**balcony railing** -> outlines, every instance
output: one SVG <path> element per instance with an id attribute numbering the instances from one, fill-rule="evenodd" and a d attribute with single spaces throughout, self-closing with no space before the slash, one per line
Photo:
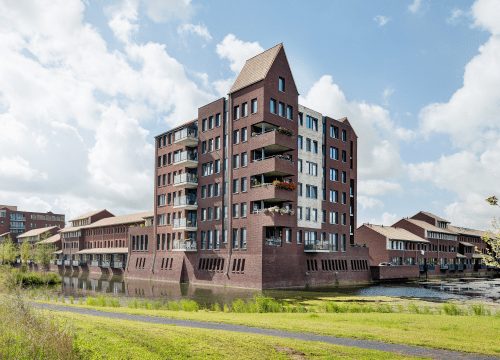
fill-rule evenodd
<path id="1" fill-rule="evenodd" d="M 440 266 L 440 270 L 448 270 L 449 266 L 448 264 L 441 264 Z"/>
<path id="2" fill-rule="evenodd" d="M 319 252 L 328 251 L 333 251 L 333 245 L 326 241 L 318 241 L 314 243 L 313 242 L 307 243 L 305 244 L 304 251 L 307 252 L 314 252 L 321 251 Z"/>
<path id="3" fill-rule="evenodd" d="M 195 196 L 181 196 L 174 198 L 174 199 L 173 205 L 174 203 L 174 208 L 187 207 L 196 207 L 197 209 L 197 197 Z"/>
<path id="4" fill-rule="evenodd" d="M 111 268 L 111 261 L 102 261 L 101 266 L 103 268 Z"/>
<path id="5" fill-rule="evenodd" d="M 295 162 L 291 159 L 291 157 L 283 155 L 274 155 L 267 157 L 254 159 L 252 162 L 256 162 L 263 161 L 269 159 L 275 158 L 286 161 L 293 163 Z"/>
<path id="6" fill-rule="evenodd" d="M 63 265 L 63 260 L 56 260 L 56 265 L 60 266 Z"/>
<path id="7" fill-rule="evenodd" d="M 425 265 L 421 264 L 419 264 L 419 271 L 421 272 L 425 271 Z"/>
<path id="8" fill-rule="evenodd" d="M 199 176 L 188 173 L 184 173 L 179 175 L 174 176 L 174 186 L 185 187 L 194 188 L 198 186 L 198 177 Z"/>
<path id="9" fill-rule="evenodd" d="M 71 266 L 72 265 L 72 261 L 70 260 L 64 260 L 64 265 L 67 266 Z"/>
<path id="10" fill-rule="evenodd" d="M 126 265 L 125 261 L 113 261 L 112 263 L 112 267 L 115 268 L 125 268 L 125 263 Z"/>
<path id="11" fill-rule="evenodd" d="M 175 132 L 174 137 L 174 143 L 177 144 L 188 146 L 195 146 L 197 145 L 199 141 L 198 134 L 198 130 L 194 128 L 188 128 Z"/>
<path id="12" fill-rule="evenodd" d="M 454 264 L 449 264 L 448 270 L 449 269 L 451 271 L 455 271 L 456 269 L 456 265 Z"/>
<path id="13" fill-rule="evenodd" d="M 427 271 L 434 271 L 435 269 L 435 264 L 427 264 Z"/>
<path id="14" fill-rule="evenodd" d="M 93 267 L 97 267 L 101 266 L 101 261 L 96 260 L 92 260 L 90 263 L 90 266 Z"/>
<path id="15" fill-rule="evenodd" d="M 196 229 L 197 227 L 197 221 L 195 220 L 189 220 L 186 218 L 181 218 L 179 219 L 174 219 L 173 222 L 173 228 L 176 229 L 186 228 L 187 229 Z"/>
<path id="16" fill-rule="evenodd" d="M 196 167 L 198 163 L 198 154 L 197 152 L 187 151 L 183 151 L 185 152 L 175 153 L 174 156 L 174 165 L 178 165 L 186 167 Z"/>
<path id="17" fill-rule="evenodd" d="M 72 260 L 72 266 L 85 266 L 88 264 L 84 261 L 78 260 Z"/>
<path id="18" fill-rule="evenodd" d="M 457 266 L 457 270 L 462 271 L 464 270 L 464 264 L 458 264 Z"/>
<path id="19" fill-rule="evenodd" d="M 471 270 L 472 269 L 472 265 L 470 264 L 466 264 L 465 266 L 465 270 Z"/>
<path id="20" fill-rule="evenodd" d="M 172 250 L 175 251 L 197 251 L 197 242 L 198 241 L 190 239 L 192 240 L 176 240 L 173 242 L 173 246 Z"/>
<path id="21" fill-rule="evenodd" d="M 266 247 L 267 246 L 281 247 L 282 245 L 282 238 L 277 237 L 273 237 L 271 238 L 266 238 L 265 243 Z"/>
<path id="22" fill-rule="evenodd" d="M 23 224 L 11 224 L 10 227 L 10 229 L 21 229 L 25 230 L 26 228 L 27 227 Z"/>

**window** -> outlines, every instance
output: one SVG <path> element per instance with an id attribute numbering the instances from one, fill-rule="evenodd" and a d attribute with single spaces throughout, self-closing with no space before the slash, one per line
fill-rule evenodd
<path id="1" fill-rule="evenodd" d="M 303 114 L 299 112 L 298 114 L 299 124 L 299 125 L 303 126 Z"/>
<path id="2" fill-rule="evenodd" d="M 239 144 L 239 130 L 235 130 L 233 134 L 233 143 L 235 144 Z"/>
<path id="3" fill-rule="evenodd" d="M 298 220 L 302 220 L 302 207 L 298 206 L 300 207 L 297 207 L 297 216 Z"/>
<path id="4" fill-rule="evenodd" d="M 205 250 L 206 242 L 206 233 L 207 232 L 203 231 L 201 233 L 201 250 Z M 175 233 L 174 236 L 175 238 Z"/>
<path id="5" fill-rule="evenodd" d="M 245 152 L 241 154 L 241 166 L 243 167 L 247 166 L 247 153 Z"/>
<path id="6" fill-rule="evenodd" d="M 220 149 L 220 136 L 217 136 L 215 139 L 215 149 L 218 150 Z"/>
<path id="7" fill-rule="evenodd" d="M 218 197 L 220 194 L 220 183 L 215 183 L 214 194 L 215 197 Z"/>
<path id="8" fill-rule="evenodd" d="M 279 116 L 284 117 L 285 115 L 285 104 L 281 102 L 279 102 Z"/>
<path id="9" fill-rule="evenodd" d="M 207 151 L 207 143 L 208 142 L 204 141 L 202 143 L 202 154 L 205 154 Z"/>
<path id="10" fill-rule="evenodd" d="M 219 220 L 220 218 L 220 207 L 216 206 L 214 209 L 214 214 L 215 220 Z"/>
<path id="11" fill-rule="evenodd" d="M 344 192 L 342 192 L 342 204 L 344 204 L 345 206 L 346 202 L 346 193 Z"/>
<path id="12" fill-rule="evenodd" d="M 302 183 L 298 183 L 298 196 L 302 196 Z"/>
<path id="13" fill-rule="evenodd" d="M 285 235 L 286 243 L 291 243 L 292 241 L 292 235 L 291 237 L 292 232 L 291 229 L 286 229 L 285 231 Z"/>
<path id="14" fill-rule="evenodd" d="M 306 207 L 306 211 L 305 218 L 306 221 L 310 221 L 311 219 L 311 209 L 308 207 Z"/>
<path id="15" fill-rule="evenodd" d="M 233 249 L 238 249 L 238 229 L 233 229 Z"/>
<path id="16" fill-rule="evenodd" d="M 225 158 L 224 161 L 224 171 L 228 170 L 228 158 Z"/>
<path id="17" fill-rule="evenodd" d="M 162 164 L 162 160 L 161 156 L 158 156 L 158 165 L 157 165 L 159 169 L 162 165 L 160 164 Z"/>
<path id="18" fill-rule="evenodd" d="M 233 165 L 234 169 L 238 169 L 239 167 L 239 155 L 234 155 L 233 158 Z"/>
<path id="19" fill-rule="evenodd" d="M 214 174 L 213 173 L 213 163 L 211 162 L 203 164 L 202 165 L 202 176 L 206 176 Z"/>
<path id="20" fill-rule="evenodd" d="M 330 211 L 330 224 L 334 224 L 337 225 L 338 223 L 338 212 L 336 212 Z"/>
<path id="21" fill-rule="evenodd" d="M 345 164 L 346 160 L 346 151 L 343 150 L 342 153 L 342 162 L 344 162 Z"/>
<path id="22" fill-rule="evenodd" d="M 216 119 L 215 117 L 216 121 L 214 122 L 216 122 L 215 126 L 218 127 L 221 125 L 221 118 L 220 114 L 216 114 Z"/>
<path id="23" fill-rule="evenodd" d="M 257 112 L 257 99 L 253 99 L 252 101 L 251 99 L 251 113 L 254 114 Z"/>
<path id="24" fill-rule="evenodd" d="M 302 244 L 302 232 L 301 230 L 297 230 L 297 244 Z"/>
<path id="25" fill-rule="evenodd" d="M 285 79 L 281 77 L 279 77 L 279 91 L 284 92 L 285 92 Z"/>
<path id="26" fill-rule="evenodd" d="M 322 201 L 326 201 L 326 189 L 324 188 L 322 188 Z"/>
<path id="27" fill-rule="evenodd" d="M 207 131 L 207 119 L 203 119 L 202 122 L 202 131 L 205 132 Z"/>
<path id="28" fill-rule="evenodd" d="M 303 138 L 302 136 L 298 136 L 298 147 L 299 149 L 303 149 Z"/>
<path id="29" fill-rule="evenodd" d="M 166 214 L 161 214 L 159 215 L 158 216 L 158 220 L 157 222 L 159 226 L 161 225 L 165 225 L 166 223 Z"/>
<path id="30" fill-rule="evenodd" d="M 345 227 L 346 223 L 346 213 L 342 213 L 342 225 L 344 225 Z"/>
<path id="31" fill-rule="evenodd" d="M 336 139 L 340 138 L 339 137 L 339 131 L 338 127 L 331 125 L 330 128 L 330 137 Z"/>
<path id="32" fill-rule="evenodd" d="M 336 252 L 338 251 L 338 234 L 336 233 L 334 234 L 330 233 L 329 236 L 330 239 L 329 239 L 332 246 L 332 250 Z"/>
<path id="33" fill-rule="evenodd" d="M 223 208 L 223 213 L 224 219 L 227 219 L 228 217 L 227 205 L 224 205 Z"/>
<path id="34" fill-rule="evenodd" d="M 168 164 L 172 164 L 172 153 L 170 153 L 172 152 L 168 153 Z"/>
<path id="35" fill-rule="evenodd" d="M 227 229 L 224 229 L 223 234 L 223 243 L 227 243 L 228 233 L 227 234 Z"/>
<path id="36" fill-rule="evenodd" d="M 337 160 L 338 160 L 338 149 L 334 147 L 330 147 L 330 159 Z"/>
<path id="37" fill-rule="evenodd" d="M 238 193 L 239 191 L 239 179 L 234 179 L 233 182 L 233 193 Z"/>
<path id="38" fill-rule="evenodd" d="M 330 180 L 333 181 L 338 181 L 338 170 L 336 169 L 330 168 Z"/>
<path id="39" fill-rule="evenodd" d="M 163 194 L 158 196 L 158 206 L 162 206 L 166 205 L 166 194 Z"/>
<path id="40" fill-rule="evenodd" d="M 342 130 L 342 141 L 344 141 L 345 143 L 346 139 L 346 130 Z"/>
<path id="41" fill-rule="evenodd" d="M 306 174 L 314 176 L 317 176 L 317 167 L 318 167 L 316 163 L 311 163 L 313 162 L 306 161 Z"/>
<path id="42" fill-rule="evenodd" d="M 288 105 L 287 108 L 287 119 L 292 120 L 293 120 L 293 107 Z"/>
<path id="43" fill-rule="evenodd" d="M 312 148 L 313 153 L 317 154 L 318 152 L 318 143 L 317 141 L 313 141 L 313 150 Z"/>
<path id="44" fill-rule="evenodd" d="M 270 99 L 270 112 L 274 114 L 276 114 L 276 100 L 272 99 Z"/>
<path id="45" fill-rule="evenodd" d="M 242 128 L 241 141 L 244 142 L 248 140 L 247 135 L 247 127 L 243 127 L 245 128 Z"/>
<path id="46" fill-rule="evenodd" d="M 209 208 L 208 209 L 207 216 L 207 220 L 210 221 L 212 220 L 213 216 L 213 208 L 211 207 Z"/>
<path id="47" fill-rule="evenodd" d="M 244 177 L 242 178 L 241 179 L 241 192 L 246 192 L 247 190 L 247 179 L 248 178 Z"/>
<path id="48" fill-rule="evenodd" d="M 247 204 L 245 203 L 241 203 L 241 217 L 246 217 L 247 215 Z"/>
<path id="49" fill-rule="evenodd" d="M 344 171 L 342 171 L 342 183 L 346 183 L 346 172 Z"/>
<path id="50" fill-rule="evenodd" d="M 219 160 L 215 160 L 215 173 L 219 173 L 220 171 L 220 160 L 218 159 Z"/>
<path id="51" fill-rule="evenodd" d="M 307 138 L 306 139 L 306 151 L 310 151 L 309 152 L 311 151 L 311 139 Z"/>
<path id="52" fill-rule="evenodd" d="M 234 120 L 238 120 L 239 118 L 239 106 L 235 106 L 234 109 Z"/>
<path id="53" fill-rule="evenodd" d="M 309 198 L 317 199 L 317 186 L 307 185 L 306 186 L 306 197 Z"/>
<path id="54" fill-rule="evenodd" d="M 242 228 L 241 231 L 241 249 L 246 249 L 246 228 Z"/>
<path id="55" fill-rule="evenodd" d="M 209 139 L 208 146 L 208 151 L 210 152 L 214 151 L 214 146 L 213 139 Z"/>
<path id="56" fill-rule="evenodd" d="M 330 190 L 330 202 L 334 203 L 338 203 L 338 191 L 336 190 Z"/>
<path id="57" fill-rule="evenodd" d="M 212 129 L 214 128 L 214 120 L 213 116 L 210 116 L 209 119 L 209 128 Z"/>
<path id="58" fill-rule="evenodd" d="M 213 184 L 209 184 L 207 188 L 208 192 L 207 190 L 207 197 L 213 197 Z"/>
<path id="59" fill-rule="evenodd" d="M 242 117 L 246 117 L 248 115 L 247 110 L 247 102 L 246 102 L 242 104 Z"/>
<path id="60" fill-rule="evenodd" d="M 302 160 L 300 159 L 298 159 L 298 172 L 302 173 Z"/>
<path id="61" fill-rule="evenodd" d="M 317 131 L 318 131 L 318 120 L 310 116 L 306 115 L 306 127 L 312 130 Z"/>
<path id="62" fill-rule="evenodd" d="M 205 208 L 202 208 L 201 217 L 201 221 L 206 221 L 207 217 L 207 212 Z"/>
<path id="63" fill-rule="evenodd" d="M 343 234 L 341 236 L 341 251 L 344 252 L 346 251 L 346 236 L 347 235 Z"/>
<path id="64" fill-rule="evenodd" d="M 312 213 L 312 221 L 317 222 L 317 209 L 311 209 L 313 210 Z"/>
<path id="65" fill-rule="evenodd" d="M 326 223 L 326 210 L 322 210 L 322 223 Z"/>

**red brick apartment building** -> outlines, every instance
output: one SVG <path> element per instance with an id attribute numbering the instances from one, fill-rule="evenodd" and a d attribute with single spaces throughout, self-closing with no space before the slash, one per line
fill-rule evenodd
<path id="1" fill-rule="evenodd" d="M 126 267 L 127 276 L 171 281 L 253 288 L 274 288 L 361 282 L 370 280 L 368 248 L 355 245 L 356 222 L 357 136 L 346 118 L 336 120 L 298 104 L 298 92 L 283 46 L 279 44 L 247 61 L 229 92 L 227 99 L 223 98 L 199 108 L 197 119 L 156 136 L 154 228 L 137 228 L 130 232 L 129 249 L 130 259 Z M 144 246 L 142 238 L 154 239 Z"/>
<path id="2" fill-rule="evenodd" d="M 404 270 L 406 277 L 415 277 L 421 275 L 437 276 L 454 275 L 460 275 L 466 273 L 487 273 L 493 269 L 485 266 L 479 253 L 475 252 L 476 246 L 482 254 L 486 253 L 487 244 L 480 239 L 486 232 L 452 226 L 449 221 L 428 212 L 420 212 L 409 218 L 403 218 L 390 227 L 385 227 L 368 224 L 363 224 L 358 230 L 356 240 L 357 244 L 367 244 L 370 249 L 370 260 L 371 266 L 376 266 L 383 262 L 387 262 L 397 265 L 404 265 L 408 270 Z M 387 278 L 392 273 L 402 273 L 403 267 L 374 269 Z M 377 278 L 376 273 L 373 278 Z M 409 239 L 413 236 L 414 240 Z"/>
<path id="3" fill-rule="evenodd" d="M 65 225 L 65 214 L 53 214 L 52 212 L 42 213 L 22 211 L 18 211 L 17 206 L 0 205 L 0 239 L 9 234 L 14 242 L 18 235 L 34 229 L 45 228 L 55 226 L 63 229 Z"/>

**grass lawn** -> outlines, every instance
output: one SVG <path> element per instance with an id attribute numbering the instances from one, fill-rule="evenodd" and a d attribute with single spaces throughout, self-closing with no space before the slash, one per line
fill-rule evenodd
<path id="1" fill-rule="evenodd" d="M 232 313 L 205 311 L 193 312 L 103 307 L 91 307 L 83 305 L 68 305 L 72 306 L 98 310 L 150 316 L 234 324 L 281 330 L 360 339 L 380 341 L 388 343 L 401 344 L 500 356 L 500 317 L 494 316 L 465 316 L 431 315 L 400 313 Z M 153 325 L 147 324 L 146 328 Z"/>
<path id="2" fill-rule="evenodd" d="M 76 338 L 75 342 L 82 358 L 91 359 L 182 359 L 190 358 L 199 359 L 306 359 L 314 358 L 337 359 L 420 359 L 390 353 L 332 345 L 316 342 L 309 342 L 253 335 L 201 329 L 194 329 L 168 325 L 149 324 L 131 321 L 110 319 L 67 313 L 56 313 L 56 316 L 71 323 Z"/>

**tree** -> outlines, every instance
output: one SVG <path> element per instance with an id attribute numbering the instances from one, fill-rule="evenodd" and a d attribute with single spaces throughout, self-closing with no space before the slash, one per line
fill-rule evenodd
<path id="1" fill-rule="evenodd" d="M 486 254 L 481 254 L 484 263 L 488 266 L 494 266 L 500 269 L 500 226 L 499 219 L 494 218 L 492 225 L 492 230 L 486 231 L 486 235 L 481 238 L 488 246 L 486 250 Z M 492 196 L 488 198 L 487 197 L 486 202 L 493 206 L 500 206 L 498 203 L 498 199 L 496 196 Z"/>
<path id="2" fill-rule="evenodd" d="M 8 236 L 4 237 L 2 242 L 0 245 L 0 260 L 3 264 L 7 263 L 11 263 L 15 261 L 18 254 L 18 250 L 17 247 L 12 240 L 10 233 Z"/>
<path id="3" fill-rule="evenodd" d="M 35 248 L 34 257 L 37 264 L 46 267 L 50 266 L 50 261 L 54 260 L 55 257 L 53 253 L 57 251 L 57 247 L 52 243 L 44 243 L 43 241 L 47 239 L 53 235 L 48 231 L 41 235 L 41 240 L 35 244 Z"/>
<path id="4" fill-rule="evenodd" d="M 21 261 L 24 263 L 28 262 L 26 261 L 32 259 L 32 246 L 30 245 L 28 240 L 24 240 L 22 244 L 19 249 Z"/>

